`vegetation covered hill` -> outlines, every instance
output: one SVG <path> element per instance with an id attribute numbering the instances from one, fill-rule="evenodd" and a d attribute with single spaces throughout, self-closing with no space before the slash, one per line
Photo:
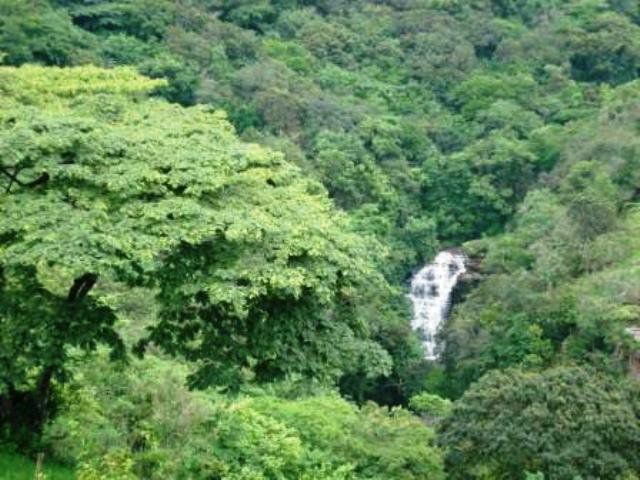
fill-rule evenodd
<path id="1" fill-rule="evenodd" d="M 640 323 L 639 243 L 640 139 L 640 3 L 629 0 L 0 0 L 0 389 L 0 440 L 5 451 L 46 452 L 46 459 L 73 467 L 79 479 L 238 479 L 639 478 L 640 408 L 637 383 L 628 377 L 628 361 L 639 346 L 624 330 Z M 464 287 L 442 333 L 440 362 L 426 361 L 409 324 L 410 313 L 404 293 L 408 275 L 441 248 L 460 245 L 473 258 L 478 281 Z"/>

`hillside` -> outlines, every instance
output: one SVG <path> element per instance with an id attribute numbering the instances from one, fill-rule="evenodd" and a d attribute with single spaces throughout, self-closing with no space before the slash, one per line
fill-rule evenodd
<path id="1" fill-rule="evenodd" d="M 640 3 L 629 0 L 0 0 L 0 450 L 10 464 L 44 451 L 46 460 L 74 471 L 80 480 L 109 479 L 597 479 L 640 478 L 640 389 L 628 370 L 640 346 L 627 331 L 640 321 Z M 408 278 L 443 250 L 453 248 L 468 259 L 468 272 L 455 292 L 456 301 L 438 332 L 436 349 L 425 357 L 422 338 L 412 330 Z"/>

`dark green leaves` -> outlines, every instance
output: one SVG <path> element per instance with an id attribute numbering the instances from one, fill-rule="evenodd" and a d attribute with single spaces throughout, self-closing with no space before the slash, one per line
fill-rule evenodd
<path id="1" fill-rule="evenodd" d="M 516 371 L 494 372 L 486 376 L 471 388 L 454 407 L 452 415 L 443 423 L 441 441 L 449 447 L 447 460 L 454 478 L 482 478 L 487 475 L 502 478 L 520 478 L 525 471 L 540 471 L 552 478 L 561 479 L 614 477 L 639 469 L 637 452 L 640 447 L 640 423 L 638 419 L 638 391 L 632 386 L 621 385 L 600 375 L 574 368 L 557 368 L 538 374 L 527 374 Z"/>

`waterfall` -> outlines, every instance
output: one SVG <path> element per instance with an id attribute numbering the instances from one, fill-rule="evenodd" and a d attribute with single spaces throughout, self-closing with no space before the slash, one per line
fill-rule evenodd
<path id="1" fill-rule="evenodd" d="M 452 291 L 460 278 L 466 271 L 466 258 L 463 254 L 450 251 L 442 251 L 436 257 L 433 262 L 425 266 L 412 277 L 409 297 L 413 305 L 413 318 L 411 324 L 413 329 L 419 333 L 422 340 L 425 352 L 425 358 L 435 360 L 436 334 L 441 322 L 446 318 L 450 305 Z"/>

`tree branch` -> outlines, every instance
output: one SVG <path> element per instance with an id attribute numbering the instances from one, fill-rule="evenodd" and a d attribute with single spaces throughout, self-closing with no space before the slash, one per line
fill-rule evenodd
<path id="1" fill-rule="evenodd" d="M 5 193 L 9 193 L 11 188 L 13 184 L 16 179 L 18 171 L 18 166 L 14 167 L 14 173 L 13 175 L 7 170 L 3 167 L 0 167 L 0 172 L 9 177 L 9 182 L 7 187 Z"/>
<path id="2" fill-rule="evenodd" d="M 36 399 L 38 407 L 37 418 L 37 426 L 40 427 L 46 422 L 49 411 L 49 406 L 51 395 L 51 384 L 55 370 L 54 366 L 49 365 L 44 368 L 39 377 L 36 388 Z"/>
<path id="3" fill-rule="evenodd" d="M 75 279 L 73 284 L 68 293 L 67 301 L 74 302 L 85 298 L 89 291 L 93 288 L 97 281 L 98 277 L 96 274 L 90 273 L 85 273 L 85 274 Z"/>
<path id="4" fill-rule="evenodd" d="M 50 180 L 50 176 L 47 172 L 43 172 L 39 177 L 34 180 L 28 182 L 24 182 L 18 179 L 19 167 L 15 166 L 13 175 L 6 167 L 0 167 L 0 173 L 2 173 L 9 178 L 9 183 L 5 193 L 9 193 L 13 183 L 15 183 L 22 187 L 33 188 L 46 184 Z"/>
<path id="5" fill-rule="evenodd" d="M 27 183 L 23 183 L 21 186 L 29 187 L 31 188 L 46 184 L 50 179 L 50 175 L 46 172 L 43 172 L 38 178 L 32 181 Z"/>

